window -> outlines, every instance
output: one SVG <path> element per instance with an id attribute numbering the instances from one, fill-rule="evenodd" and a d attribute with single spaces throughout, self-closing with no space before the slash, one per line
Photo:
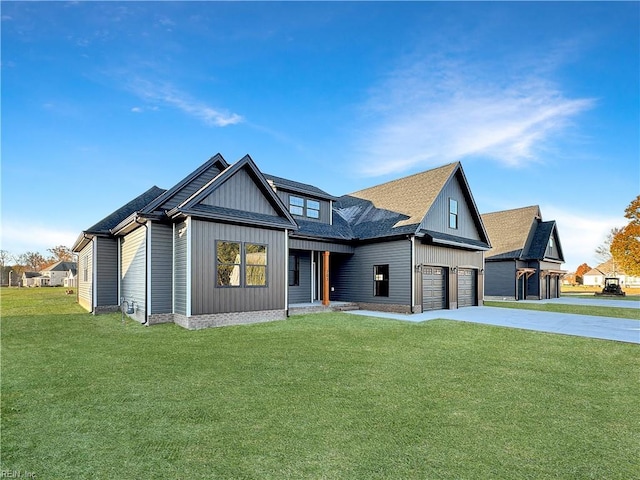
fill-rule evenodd
<path id="1" fill-rule="evenodd" d="M 246 286 L 267 286 L 267 247 L 263 245 L 246 243 L 245 246 L 245 255 L 246 277 L 245 282 Z"/>
<path id="2" fill-rule="evenodd" d="M 458 228 L 458 203 L 455 199 L 449 198 L 449 228 L 456 229 Z"/>
<path id="3" fill-rule="evenodd" d="M 385 265 L 374 265 L 374 295 L 382 297 L 389 297 L 389 264 Z"/>
<path id="4" fill-rule="evenodd" d="M 83 259 L 83 281 L 86 282 L 88 281 L 88 257 L 85 256 Z"/>
<path id="5" fill-rule="evenodd" d="M 240 248 L 241 244 L 237 242 L 217 241 L 216 247 L 217 265 L 217 280 L 216 285 L 220 287 L 236 287 L 240 286 L 240 271 L 241 265 Z"/>
<path id="6" fill-rule="evenodd" d="M 320 204 L 318 201 L 310 200 L 305 201 L 307 205 L 307 209 L 306 213 L 307 217 L 317 219 L 320 217 Z"/>
<path id="7" fill-rule="evenodd" d="M 299 259 L 300 259 L 299 255 L 292 254 L 289 255 L 288 274 L 288 286 L 299 286 L 300 271 L 299 266 Z"/>
<path id="8" fill-rule="evenodd" d="M 289 196 L 289 210 L 291 214 L 302 216 L 304 215 L 304 199 L 299 197 L 293 196 Z"/>

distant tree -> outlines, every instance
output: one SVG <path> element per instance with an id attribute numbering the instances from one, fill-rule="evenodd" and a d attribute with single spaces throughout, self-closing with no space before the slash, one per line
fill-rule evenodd
<path id="1" fill-rule="evenodd" d="M 20 255 L 15 259 L 18 265 L 24 266 L 28 271 L 38 271 L 47 266 L 48 262 L 40 253 L 36 252 L 27 252 Z"/>
<path id="2" fill-rule="evenodd" d="M 9 262 L 12 257 L 8 251 L 4 250 L 0 250 L 0 273 L 1 271 L 0 280 L 0 285 L 6 285 L 9 283 L 9 279 L 8 274 L 11 269 L 8 265 Z"/>
<path id="3" fill-rule="evenodd" d="M 55 262 L 60 261 L 73 261 L 73 253 L 70 248 L 62 245 L 57 246 L 46 250 L 51 253 Z"/>
<path id="4" fill-rule="evenodd" d="M 596 257 L 600 263 L 604 263 L 613 260 L 613 273 L 615 274 L 617 270 L 617 263 L 613 257 L 611 250 L 611 247 L 614 237 L 623 229 L 619 228 L 612 228 L 608 235 L 606 237 L 602 244 L 599 245 L 595 250 Z"/>
<path id="5" fill-rule="evenodd" d="M 611 252 L 614 260 L 627 275 L 636 276 L 640 276 L 640 194 L 631 202 L 625 211 L 625 217 L 630 220 L 628 225 L 616 232 L 611 243 Z"/>
<path id="6" fill-rule="evenodd" d="M 576 270 L 575 275 L 576 283 L 580 284 L 581 286 L 583 283 L 583 275 L 592 269 L 587 263 L 582 263 Z"/>

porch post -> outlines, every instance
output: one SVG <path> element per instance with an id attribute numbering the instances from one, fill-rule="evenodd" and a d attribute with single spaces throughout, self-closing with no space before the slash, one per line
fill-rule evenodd
<path id="1" fill-rule="evenodd" d="M 330 302 L 329 301 L 329 251 L 323 251 L 323 281 L 322 304 L 324 306 L 328 306 Z"/>

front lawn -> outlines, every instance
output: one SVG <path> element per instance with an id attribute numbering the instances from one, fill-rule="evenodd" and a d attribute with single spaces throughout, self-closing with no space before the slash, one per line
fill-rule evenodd
<path id="1" fill-rule="evenodd" d="M 490 301 L 484 300 L 484 306 L 520 309 L 575 314 L 616 318 L 622 318 L 640 320 L 640 309 L 634 308 L 613 307 L 592 305 L 580 305 L 549 303 L 537 303 L 510 301 Z"/>
<path id="2" fill-rule="evenodd" d="M 271 323 L 190 332 L 172 324 L 145 327 L 129 322 L 122 326 L 120 314 L 94 317 L 82 312 L 59 288 L 33 290 L 2 289 L 2 408 L 1 471 L 30 472 L 39 479 L 92 478 L 245 479 L 396 479 L 526 479 L 630 479 L 640 471 L 639 371 L 640 351 L 637 345 L 440 320 L 420 324 L 354 316 L 342 313 L 308 315 Z"/>

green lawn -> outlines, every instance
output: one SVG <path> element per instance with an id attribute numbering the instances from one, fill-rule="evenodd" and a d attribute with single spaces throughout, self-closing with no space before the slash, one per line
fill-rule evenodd
<path id="1" fill-rule="evenodd" d="M 575 314 L 621 318 L 640 320 L 640 310 L 635 308 L 599 306 L 595 305 L 577 305 L 549 303 L 534 303 L 510 301 L 486 301 L 482 302 L 485 306 L 542 311 Z"/>
<path id="2" fill-rule="evenodd" d="M 94 317 L 82 312 L 61 289 L 2 290 L 2 405 L 1 471 L 32 472 L 39 479 L 152 479 L 288 479 L 546 479 L 631 479 L 640 473 L 640 349 L 637 345 L 440 320 L 420 324 L 353 316 L 342 313 L 309 315 L 271 323 L 191 331 L 170 324 L 145 327 L 129 322 L 122 326 L 120 314 Z"/>

